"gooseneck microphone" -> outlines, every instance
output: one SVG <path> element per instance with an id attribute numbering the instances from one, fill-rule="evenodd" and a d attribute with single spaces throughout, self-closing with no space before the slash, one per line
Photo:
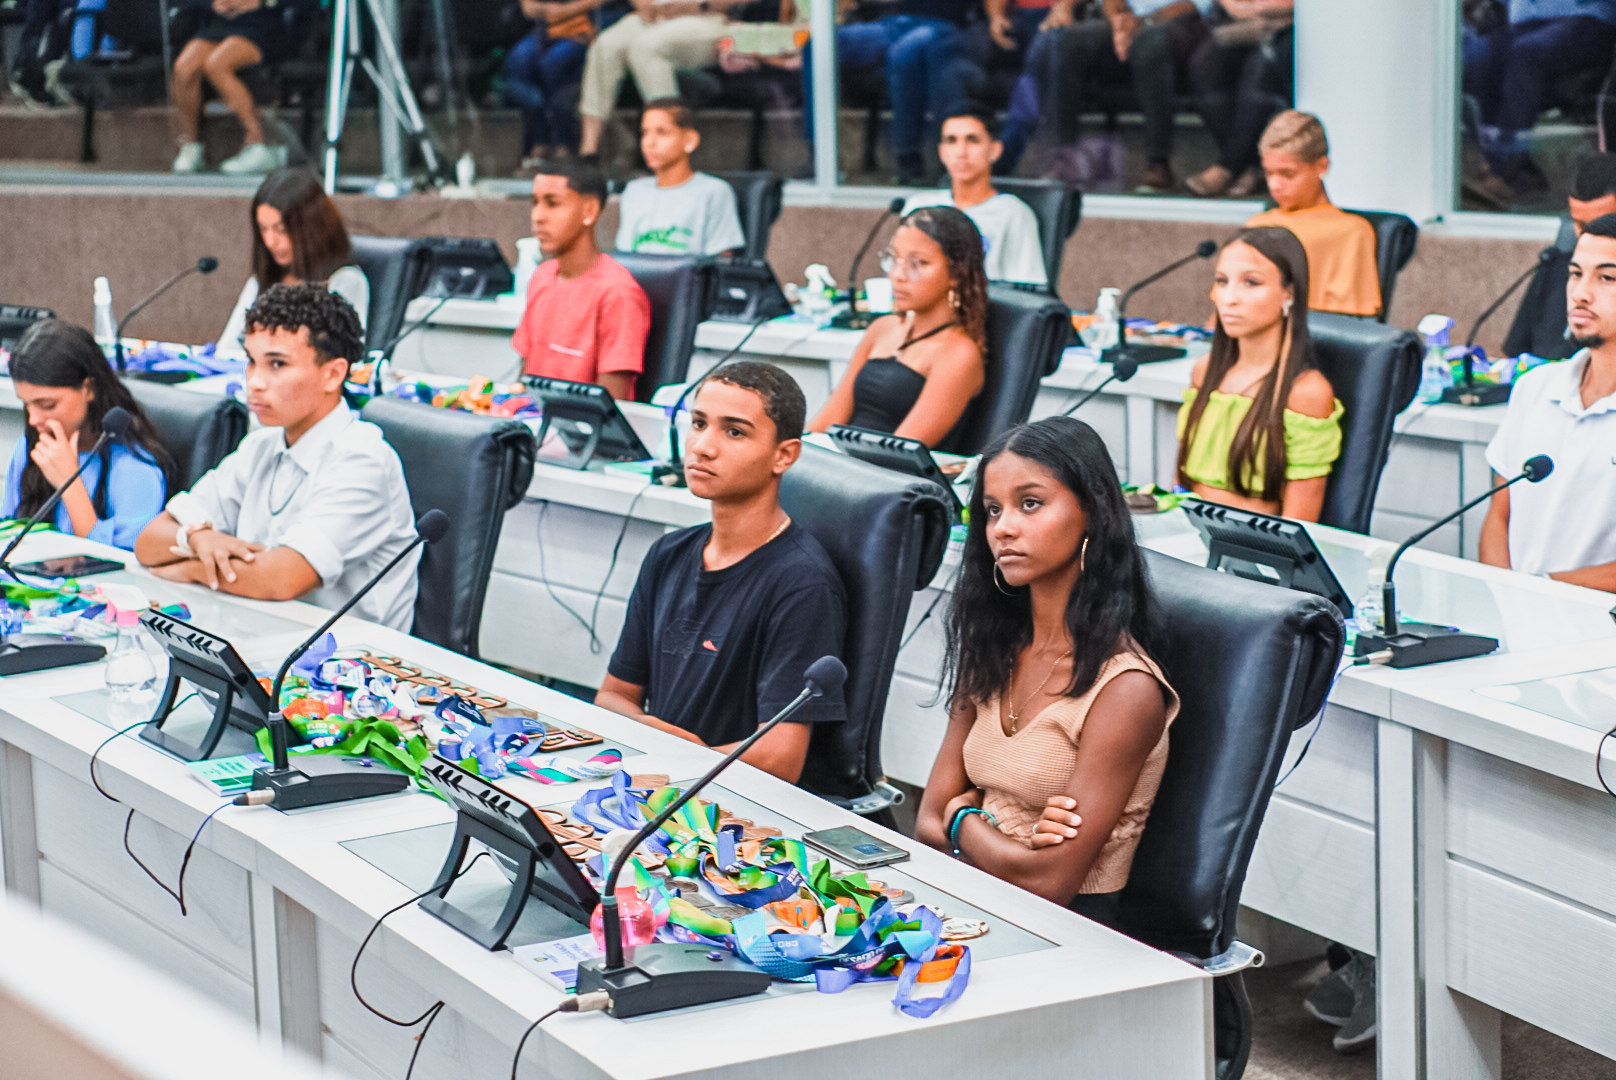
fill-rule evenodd
<path id="1" fill-rule="evenodd" d="M 605 877 L 600 904 L 605 955 L 579 964 L 577 994 L 600 990 L 612 995 L 605 1011 L 621 1018 L 761 992 L 769 985 L 767 976 L 748 965 L 725 961 L 727 953 L 715 953 L 709 946 L 655 943 L 637 946 L 631 963 L 625 963 L 615 889 L 619 876 L 639 846 L 696 795 L 768 733 L 814 699 L 840 690 L 848 673 L 839 658 L 827 655 L 811 663 L 804 674 L 804 689 L 792 701 L 738 745 L 639 830 L 614 859 Z"/>
<path id="2" fill-rule="evenodd" d="M 1062 412 L 1062 416 L 1070 416 L 1085 404 L 1099 394 L 1112 382 L 1125 382 L 1131 379 L 1137 372 L 1139 364 L 1131 355 L 1125 355 L 1112 362 L 1113 370 L 1101 383 L 1085 394 L 1075 403 Z"/>
<path id="3" fill-rule="evenodd" d="M 857 289 L 857 274 L 863 258 L 884 224 L 890 218 L 901 213 L 906 201 L 903 197 L 895 197 L 890 202 L 886 209 L 877 220 L 851 263 L 848 280 L 850 290 Z"/>
<path id="4" fill-rule="evenodd" d="M 280 710 L 280 692 L 292 665 L 420 544 L 441 541 L 450 527 L 450 518 L 440 510 L 431 509 L 417 518 L 415 538 L 287 656 L 274 678 L 270 694 L 272 710 L 268 717 L 272 755 L 271 770 L 254 773 L 252 790 L 236 798 L 236 805 L 273 805 L 283 810 L 329 803 L 402 790 L 409 782 L 408 776 L 369 760 L 324 756 L 303 758 L 295 770 L 288 763 L 286 720 Z"/>
<path id="5" fill-rule="evenodd" d="M 1129 301 L 1141 290 L 1195 261 L 1211 258 L 1217 251 L 1217 245 L 1212 239 L 1205 239 L 1199 243 L 1193 253 L 1175 261 L 1167 266 L 1136 282 L 1123 292 L 1118 302 L 1117 321 L 1117 344 L 1105 352 L 1101 360 L 1113 364 L 1130 359 L 1137 360 L 1134 349 L 1128 345 L 1126 338 L 1126 312 Z M 1182 355 L 1181 349 L 1174 355 Z"/>
<path id="6" fill-rule="evenodd" d="M 1508 399 L 1508 386 L 1487 386 L 1486 400 L 1476 391 L 1473 370 L 1473 345 L 1480 328 L 1517 290 L 1553 260 L 1560 250 L 1552 244 L 1538 252 L 1535 263 L 1514 280 L 1475 320 L 1467 336 L 1462 364 L 1463 370 L 1462 385 L 1454 387 L 1444 395 L 1444 399 L 1467 405 L 1493 404 Z"/>
<path id="7" fill-rule="evenodd" d="M 195 265 L 183 269 L 131 308 L 118 324 L 115 333 L 115 348 L 117 369 L 121 372 L 125 370 L 125 359 L 122 344 L 124 329 L 133 318 L 181 280 L 192 274 L 208 275 L 218 268 L 219 260 L 212 256 L 205 256 L 198 259 Z"/>
<path id="8" fill-rule="evenodd" d="M 1388 563 L 1382 594 L 1383 612 L 1382 631 L 1379 635 L 1360 633 L 1356 640 L 1355 655 L 1401 668 L 1485 654 L 1497 649 L 1498 641 L 1489 637 L 1465 633 L 1452 627 L 1421 623 L 1400 623 L 1396 611 L 1395 568 L 1402 555 L 1413 545 L 1493 496 L 1522 480 L 1537 483 L 1548 477 L 1555 467 L 1547 455 L 1536 455 L 1525 462 L 1520 473 L 1467 502 L 1407 539 L 1397 548 Z"/>
<path id="9" fill-rule="evenodd" d="M 90 462 L 96 459 L 109 441 L 122 441 L 134 420 L 131 414 L 120 406 L 113 406 L 103 416 L 100 423 L 100 433 L 96 441 L 87 454 L 81 454 L 82 460 L 71 476 L 62 484 L 58 486 L 47 501 L 29 519 L 0 555 L 0 567 L 15 579 L 16 575 L 10 568 L 9 559 L 12 553 L 32 529 L 52 513 L 69 487 L 78 480 Z"/>

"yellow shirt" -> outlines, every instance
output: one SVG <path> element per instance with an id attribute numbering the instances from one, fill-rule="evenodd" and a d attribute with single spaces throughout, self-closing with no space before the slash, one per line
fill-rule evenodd
<path id="1" fill-rule="evenodd" d="M 1184 472 L 1191 481 L 1232 492 L 1234 483 L 1229 475 L 1228 458 L 1235 434 L 1254 402 L 1250 397 L 1213 390 L 1197 427 L 1195 438 L 1185 459 Z M 1328 418 L 1313 417 L 1287 408 L 1282 413 L 1285 436 L 1285 481 L 1311 479 L 1329 475 L 1341 450 L 1341 424 L 1345 406 L 1336 398 Z M 1246 491 L 1261 492 L 1265 486 L 1264 439 L 1256 439 L 1256 453 L 1244 479 Z M 1177 435 L 1182 442 L 1198 390 L 1191 386 L 1185 390 L 1177 419 Z"/>
<path id="2" fill-rule="evenodd" d="M 1309 308 L 1313 310 L 1365 316 L 1377 315 L 1382 304 L 1378 278 L 1376 235 L 1368 220 L 1327 203 L 1290 213 L 1277 208 L 1256 214 L 1247 223 L 1248 227 L 1274 226 L 1288 229 L 1301 241 L 1309 262 Z"/>

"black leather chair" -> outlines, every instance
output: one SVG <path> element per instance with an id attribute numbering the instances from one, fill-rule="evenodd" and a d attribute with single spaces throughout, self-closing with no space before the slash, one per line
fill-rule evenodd
<path id="1" fill-rule="evenodd" d="M 957 454 L 976 454 L 1001 432 L 1027 420 L 1042 379 L 1056 370 L 1071 333 L 1070 313 L 1065 305 L 1045 294 L 1017 289 L 1005 284 L 989 284 L 985 385 L 954 429 L 937 444 L 936 449 Z"/>
<path id="2" fill-rule="evenodd" d="M 1177 954 L 1220 977 L 1214 983 L 1215 1053 L 1219 1080 L 1238 1080 L 1250 1048 L 1251 1010 L 1239 970 L 1262 963 L 1260 954 L 1234 939 L 1236 915 L 1249 862 L 1292 732 L 1312 719 L 1323 706 L 1344 647 L 1344 627 L 1333 605 L 1319 597 L 1219 573 L 1149 551 L 1146 561 L 1164 619 L 1156 654 L 1183 706 L 1171 729 L 1167 768 L 1117 908 L 1117 929 L 1155 947 Z"/>
<path id="3" fill-rule="evenodd" d="M 355 263 L 364 273 L 369 284 L 370 297 L 366 323 L 366 349 L 382 348 L 392 341 L 402 328 L 408 305 L 425 287 L 428 258 L 417 239 L 352 235 L 351 239 Z"/>
<path id="4" fill-rule="evenodd" d="M 1308 325 L 1313 340 L 1315 364 L 1328 379 L 1344 406 L 1342 448 L 1328 481 L 1320 523 L 1361 533 L 1368 533 L 1378 485 L 1388 457 L 1395 417 L 1409 405 L 1419 387 L 1423 350 L 1417 333 L 1349 316 L 1311 312 Z"/>
<path id="5" fill-rule="evenodd" d="M 1367 219 L 1375 230 L 1377 245 L 1377 270 L 1381 294 L 1381 309 L 1375 318 L 1382 323 L 1386 322 L 1391 307 L 1398 275 L 1415 254 L 1419 232 L 1418 225 L 1405 215 L 1388 212 L 1354 210 L 1350 212 Z"/>
<path id="6" fill-rule="evenodd" d="M 1038 221 L 1040 239 L 1050 293 L 1056 294 L 1066 244 L 1081 223 L 1082 191 L 1050 180 L 995 177 L 993 183 L 998 190 L 1016 195 L 1032 208 Z"/>
<path id="7" fill-rule="evenodd" d="M 650 301 L 651 321 L 645 349 L 643 370 L 636 383 L 636 397 L 647 402 L 659 386 L 685 381 L 699 324 L 711 315 L 716 298 L 714 266 L 710 260 L 693 257 L 621 252 L 613 251 L 611 256 L 624 266 L 641 286 Z"/>
<path id="8" fill-rule="evenodd" d="M 249 417 L 247 407 L 235 398 L 196 393 L 173 386 L 129 378 L 124 384 L 155 426 L 176 463 L 175 490 L 187 490 L 237 447 L 248 431 Z"/>
<path id="9" fill-rule="evenodd" d="M 1520 301 L 1505 338 L 1503 349 L 1506 356 L 1517 356 L 1524 351 L 1546 358 L 1564 359 L 1573 354 L 1578 347 L 1567 335 L 1566 288 L 1568 282 L 1570 257 L 1576 246 L 1577 236 L 1574 221 L 1563 217 L 1549 260 L 1539 264 Z"/>
<path id="10" fill-rule="evenodd" d="M 845 723 L 815 726 L 801 785 L 817 794 L 862 813 L 878 813 L 892 802 L 881 795 L 880 737 L 888 692 L 913 593 L 929 584 L 942 562 L 953 510 L 937 485 L 812 446 L 804 446 L 801 458 L 783 477 L 780 495 L 782 507 L 823 545 L 842 577 L 847 601 L 847 630 L 842 657 L 849 672 L 843 691 L 847 712 Z"/>
<path id="11" fill-rule="evenodd" d="M 783 199 L 783 180 L 771 172 L 756 171 L 752 172 L 727 172 L 714 174 L 729 183 L 735 190 L 741 226 L 746 239 L 745 247 L 739 254 L 745 258 L 762 259 L 766 257 L 772 226 L 781 214 Z"/>
<path id="12" fill-rule="evenodd" d="M 480 621 L 495 551 L 506 512 L 522 500 L 531 480 L 535 448 L 532 430 L 521 422 L 441 409 L 388 397 L 372 398 L 361 411 L 362 418 L 378 425 L 400 458 L 416 517 L 432 508 L 446 512 L 452 525 L 444 539 L 426 546 L 421 556 L 413 635 L 476 658 Z"/>

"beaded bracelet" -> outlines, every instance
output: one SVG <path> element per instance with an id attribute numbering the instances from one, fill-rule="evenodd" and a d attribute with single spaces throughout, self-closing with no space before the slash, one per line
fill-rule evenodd
<path id="1" fill-rule="evenodd" d="M 974 814 L 984 816 L 996 829 L 998 824 L 994 815 L 987 811 L 976 807 L 961 807 L 955 814 L 949 826 L 948 833 L 948 838 L 952 846 L 952 854 L 957 860 L 962 855 L 958 840 L 958 834 L 961 826 L 966 817 Z"/>

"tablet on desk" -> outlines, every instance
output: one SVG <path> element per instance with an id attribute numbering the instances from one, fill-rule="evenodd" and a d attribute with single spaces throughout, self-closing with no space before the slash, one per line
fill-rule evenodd
<path id="1" fill-rule="evenodd" d="M 930 480 L 944 489 L 957 517 L 962 508 L 952 485 L 925 444 L 919 441 L 873 430 L 843 425 L 831 425 L 826 433 L 845 454 L 879 466 Z"/>
<path id="2" fill-rule="evenodd" d="M 1206 543 L 1209 552 L 1207 567 L 1239 576 L 1321 596 L 1333 603 L 1345 619 L 1353 616 L 1353 604 L 1305 528 L 1298 521 L 1191 498 L 1185 500 L 1181 506 Z"/>
<path id="3" fill-rule="evenodd" d="M 578 469 L 586 467 L 591 460 L 612 461 L 641 461 L 650 459 L 652 455 L 605 388 L 598 385 L 530 375 L 522 378 L 544 415 L 537 433 L 540 459 Z"/>

